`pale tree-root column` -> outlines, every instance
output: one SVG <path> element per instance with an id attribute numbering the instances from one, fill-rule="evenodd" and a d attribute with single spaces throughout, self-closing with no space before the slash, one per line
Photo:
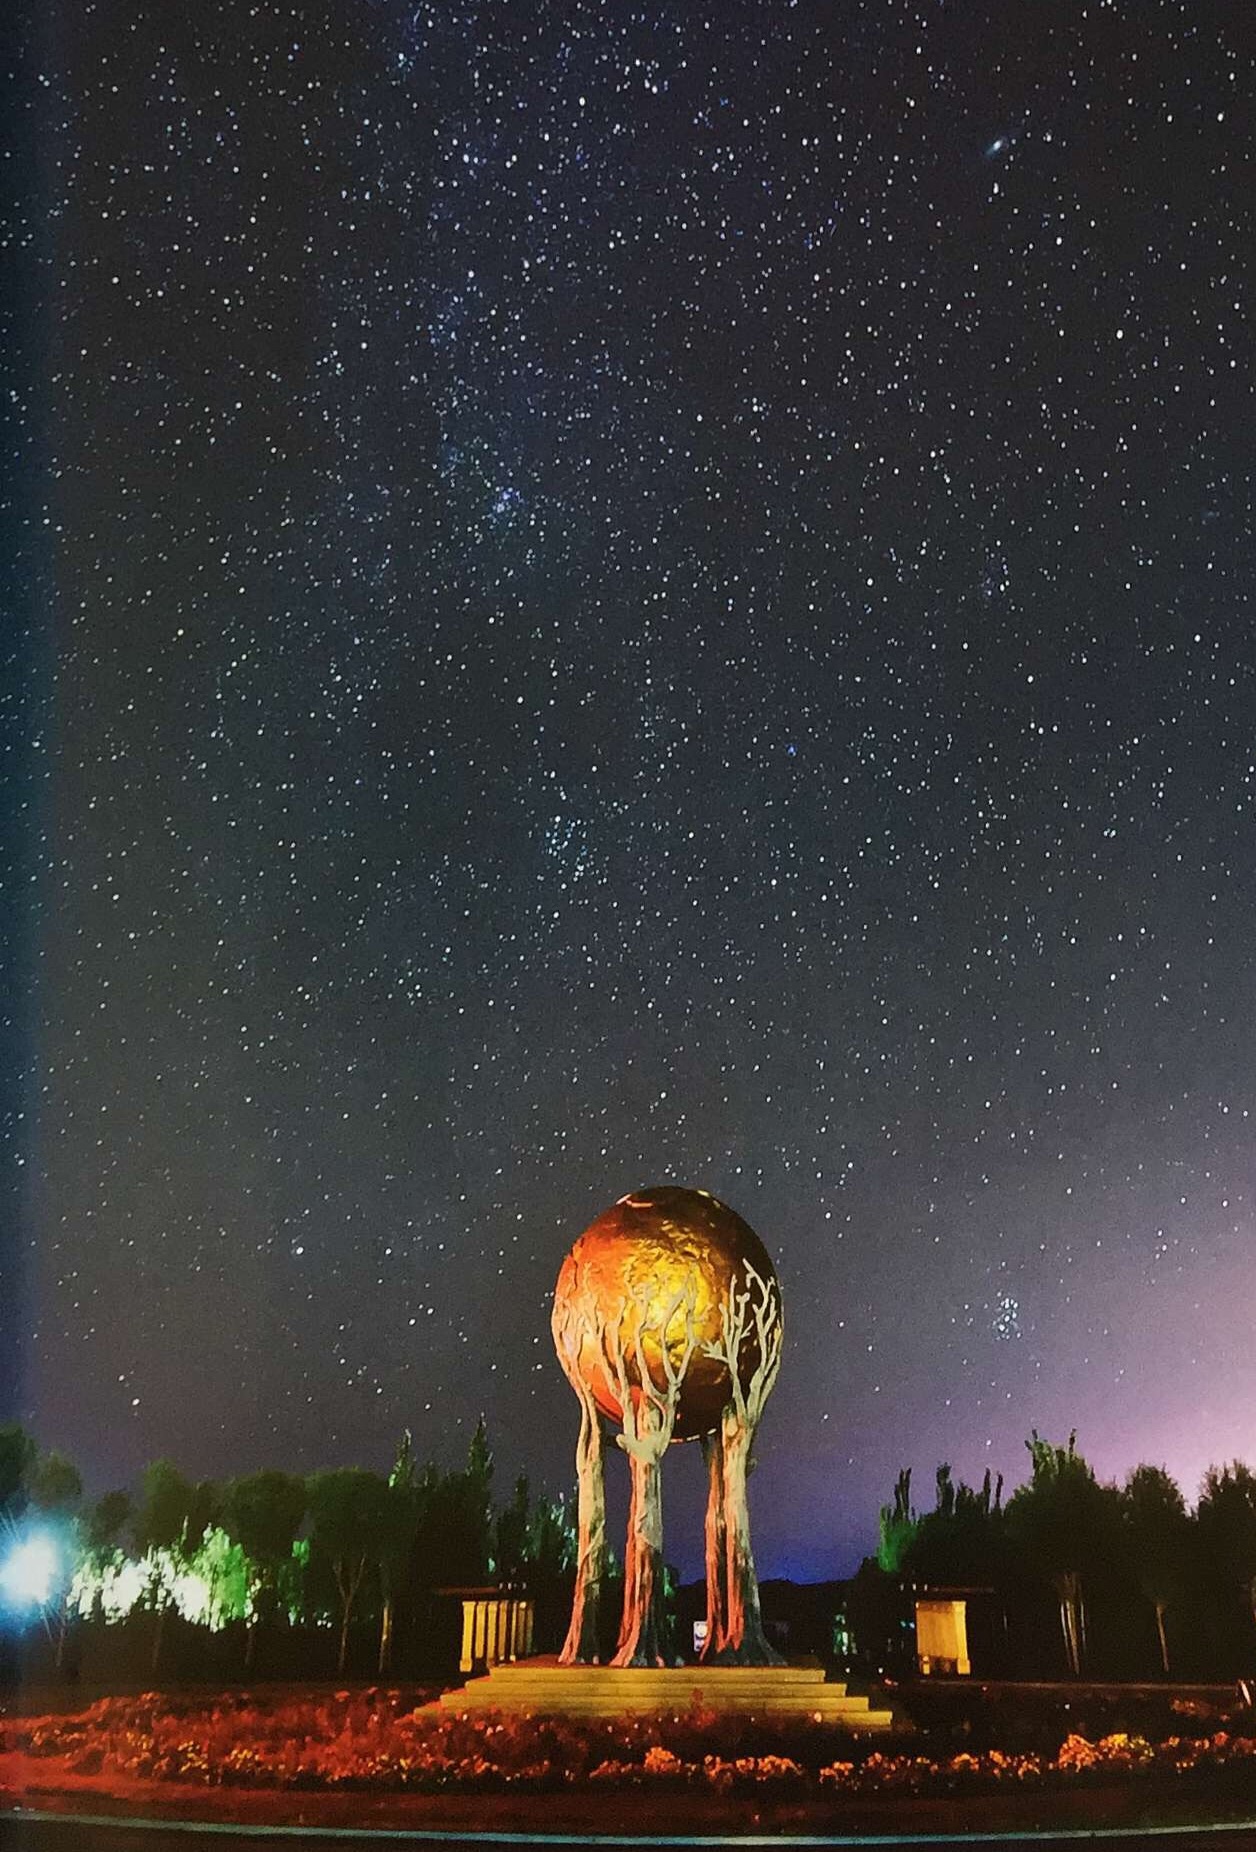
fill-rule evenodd
<path id="1" fill-rule="evenodd" d="M 704 1549 L 707 1605 L 706 1616 L 707 1630 L 701 1656 L 704 1661 L 712 1659 L 726 1641 L 727 1592 L 722 1429 L 718 1429 L 703 1437 L 701 1444 L 708 1477 L 708 1490 L 704 1534 Z"/>
<path id="2" fill-rule="evenodd" d="M 664 1595 L 661 1459 L 630 1454 L 631 1495 L 625 1558 L 624 1607 L 617 1650 L 611 1663 L 616 1666 L 663 1666 L 669 1663 Z"/>
<path id="3" fill-rule="evenodd" d="M 725 1601 L 726 1608 L 723 1638 L 712 1656 L 716 1663 L 763 1666 L 783 1663 L 781 1655 L 770 1645 L 763 1628 L 758 1585 L 751 1545 L 747 1484 L 754 1430 L 740 1418 L 730 1404 L 722 1421 Z"/>
<path id="4" fill-rule="evenodd" d="M 564 1664 L 597 1663 L 600 1657 L 600 1621 L 602 1596 L 607 1568 L 607 1549 L 602 1426 L 596 1404 L 582 1368 L 581 1352 L 586 1345 L 600 1351 L 603 1335 L 595 1298 L 587 1291 L 554 1313 L 553 1332 L 560 1361 L 581 1406 L 581 1421 L 576 1453 L 578 1554 L 571 1620 L 559 1661 Z"/>
<path id="5" fill-rule="evenodd" d="M 649 1283 L 641 1285 L 621 1306 L 619 1316 L 605 1327 L 603 1354 L 622 1414 L 623 1432 L 617 1438 L 630 1463 L 631 1497 L 625 1560 L 624 1608 L 614 1666 L 655 1666 L 667 1663 L 663 1605 L 662 1506 L 661 1462 L 674 1434 L 681 1385 L 696 1348 L 694 1315 L 697 1299 L 696 1283 L 690 1278 L 653 1320 Z M 662 1384 L 655 1380 L 646 1353 L 647 1335 L 657 1347 Z M 625 1337 L 631 1343 L 633 1368 L 625 1354 Z"/>
<path id="6" fill-rule="evenodd" d="M 782 1330 L 776 1287 L 746 1264 L 743 1284 L 734 1281 L 722 1310 L 720 1339 L 706 1346 L 708 1354 L 720 1357 L 728 1367 L 731 1395 L 721 1417 L 718 1439 L 719 1473 L 710 1469 L 707 1526 L 708 1614 L 723 1617 L 717 1632 L 709 1635 L 703 1659 L 720 1664 L 761 1665 L 781 1664 L 781 1657 L 765 1638 L 750 1537 L 748 1494 L 751 1448 L 766 1401 L 779 1371 Z M 722 1530 L 722 1560 L 717 1569 L 711 1541 Z M 709 1586 L 715 1571 L 717 1587 Z"/>
<path id="7" fill-rule="evenodd" d="M 591 1395 L 581 1389 L 581 1424 L 577 1450 L 577 1514 L 578 1548 L 575 1588 L 569 1629 L 559 1657 L 562 1664 L 598 1663 L 601 1600 L 607 1565 L 606 1522 L 602 1432 L 599 1417 Z"/>

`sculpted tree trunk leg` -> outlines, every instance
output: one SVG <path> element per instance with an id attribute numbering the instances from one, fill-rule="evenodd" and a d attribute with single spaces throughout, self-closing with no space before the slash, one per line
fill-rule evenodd
<path id="1" fill-rule="evenodd" d="M 621 1615 L 615 1650 L 611 1663 L 619 1664 L 619 1656 L 629 1636 L 637 1605 L 636 1589 L 638 1577 L 638 1560 L 633 1548 L 633 1539 L 637 1529 L 638 1483 L 636 1475 L 630 1472 L 630 1488 L 622 1585 Z"/>
<path id="2" fill-rule="evenodd" d="M 751 1548 L 747 1488 L 750 1452 L 754 1431 L 731 1404 L 725 1409 L 722 1424 L 727 1611 L 724 1646 L 714 1655 L 721 1664 L 774 1665 L 784 1662 L 768 1641 L 762 1625 L 758 1586 Z"/>
<path id="3" fill-rule="evenodd" d="M 722 1431 L 718 1428 L 702 1439 L 701 1445 L 708 1472 L 708 1496 L 704 1528 L 707 1632 L 701 1655 L 703 1662 L 714 1658 L 727 1644 L 727 1584 L 723 1442 Z"/>
<path id="4" fill-rule="evenodd" d="M 601 1600 L 606 1568 L 606 1519 L 602 1432 L 595 1408 L 582 1399 L 581 1427 L 577 1448 L 577 1489 L 578 1558 L 571 1621 L 559 1659 L 560 1664 L 599 1663 L 599 1627 Z"/>
<path id="5" fill-rule="evenodd" d="M 666 1664 L 662 1544 L 662 1484 L 660 1459 L 630 1453 L 631 1496 L 625 1567 L 625 1593 L 623 1618 L 618 1648 L 611 1663 L 615 1666 L 661 1666 Z"/>

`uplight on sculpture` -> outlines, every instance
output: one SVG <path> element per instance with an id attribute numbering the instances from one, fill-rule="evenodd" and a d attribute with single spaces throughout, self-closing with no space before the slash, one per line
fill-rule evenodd
<path id="1" fill-rule="evenodd" d="M 579 1552 L 572 1619 L 560 1660 L 569 1664 L 595 1662 L 607 1557 L 603 1438 L 609 1428 L 629 1461 L 630 1491 L 623 1611 L 613 1666 L 665 1664 L 662 1624 L 662 1459 L 674 1442 L 699 1439 L 709 1471 L 705 1539 L 708 1624 L 702 1658 L 714 1663 L 760 1665 L 780 1662 L 764 1635 L 750 1539 L 747 1485 L 752 1443 L 779 1368 L 782 1337 L 780 1294 L 772 1262 L 758 1237 L 736 1213 L 704 1192 L 665 1186 L 625 1196 L 578 1238 L 560 1269 L 551 1324 L 560 1361 L 581 1406 L 577 1455 Z"/>

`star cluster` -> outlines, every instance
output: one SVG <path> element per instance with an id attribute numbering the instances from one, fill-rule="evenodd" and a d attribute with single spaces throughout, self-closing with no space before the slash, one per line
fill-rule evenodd
<path id="1" fill-rule="evenodd" d="M 10 505 L 28 699 L 4 712 L 30 801 L 4 845 L 28 903 L 23 1094 L 6 1133 L 23 1251 L 20 1410 L 103 1484 L 164 1453 L 203 1473 L 389 1456 L 399 1428 L 451 1461 L 483 1409 L 502 1470 L 566 1484 L 576 1415 L 548 1342 L 548 1295 L 569 1240 L 625 1189 L 672 1180 L 714 1190 L 758 1228 L 780 1267 L 789 1335 L 755 1484 L 763 1570 L 813 1574 L 849 1567 L 900 1464 L 1022 1476 L 1028 1428 L 1079 1436 L 1101 1471 L 1166 1459 L 1192 1490 L 1207 1460 L 1256 1452 L 1252 1341 L 1256 800 L 1252 489 L 1253 75 L 1234 12 L 1175 0 L 1023 7 L 875 1 L 237 0 L 207 8 L 88 0 L 28 30 L 14 122 L 31 187 L 4 232 L 26 278 L 12 407 L 29 468 Z M 678 1511 L 676 1553 L 693 1555 L 698 1511 Z"/>

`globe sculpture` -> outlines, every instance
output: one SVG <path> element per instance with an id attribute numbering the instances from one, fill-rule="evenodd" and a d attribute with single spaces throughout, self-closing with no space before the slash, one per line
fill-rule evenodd
<path id="1" fill-rule="evenodd" d="M 581 1406 L 577 1452 L 579 1556 L 570 1628 L 560 1658 L 564 1664 L 596 1663 L 607 1558 L 603 1439 L 609 1429 L 629 1461 L 630 1497 L 622 1616 L 613 1666 L 666 1664 L 662 1608 L 662 1459 L 672 1443 L 699 1439 L 709 1474 L 705 1533 L 707 1629 L 702 1658 L 711 1663 L 761 1665 L 780 1662 L 764 1633 L 750 1539 L 747 1487 L 752 1442 L 779 1368 L 782 1334 L 779 1285 L 769 1256 L 755 1233 L 735 1212 L 703 1191 L 661 1186 L 627 1195 L 597 1218 L 574 1243 L 559 1272 L 551 1324 L 559 1359 Z"/>

